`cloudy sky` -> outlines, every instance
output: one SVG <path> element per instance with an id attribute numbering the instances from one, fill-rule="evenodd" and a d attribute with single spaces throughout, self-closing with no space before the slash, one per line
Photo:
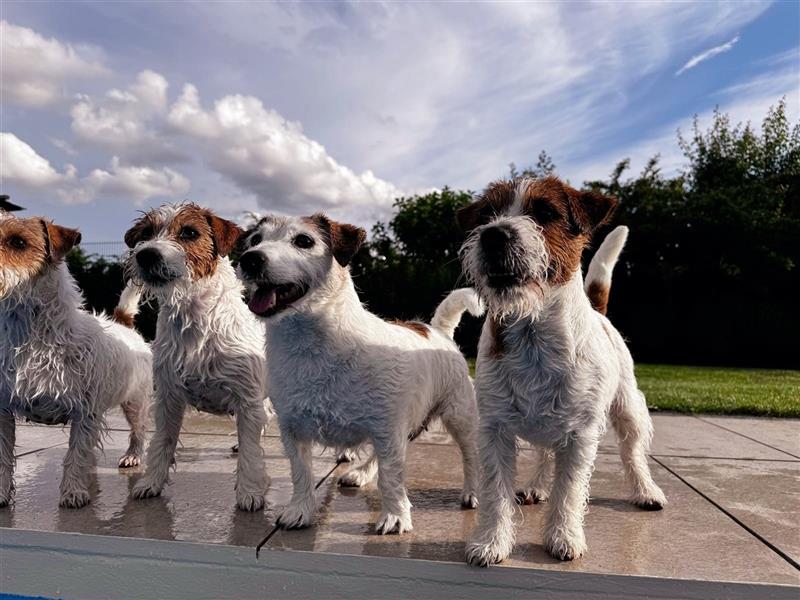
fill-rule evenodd
<path id="1" fill-rule="evenodd" d="M 660 151 L 666 172 L 681 167 L 674 131 L 689 128 L 695 113 L 705 122 L 716 105 L 738 120 L 760 122 L 768 107 L 785 95 L 792 118 L 800 116 L 800 3 L 665 3 L 410 3 L 54 2 L 1 2 L 1 6 L 2 117 L 0 147 L 3 192 L 36 213 L 82 228 L 85 241 L 118 240 L 139 209 L 169 201 L 190 198 L 232 218 L 248 210 L 304 214 L 320 210 L 366 225 L 389 213 L 393 197 L 446 186 L 476 190 L 507 172 L 507 163 L 531 164 L 542 148 L 552 154 L 560 175 L 575 183 L 607 175 L 621 158 L 630 157 L 635 170 Z"/>

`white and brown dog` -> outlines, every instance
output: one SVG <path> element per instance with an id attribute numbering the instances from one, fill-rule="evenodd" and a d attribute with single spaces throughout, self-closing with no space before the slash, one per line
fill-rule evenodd
<path id="1" fill-rule="evenodd" d="M 314 523 L 316 510 L 312 464 L 312 443 L 316 442 L 342 449 L 371 443 L 375 456 L 343 482 L 355 486 L 369 481 L 377 470 L 383 510 L 375 527 L 380 534 L 412 530 L 411 509 L 404 482 L 405 460 L 409 435 L 433 417 L 438 417 L 459 446 L 463 457 L 464 484 L 461 502 L 465 507 L 476 507 L 477 463 L 475 439 L 477 408 L 466 362 L 451 336 L 465 310 L 478 314 L 483 311 L 473 290 L 457 290 L 447 297 L 437 310 L 431 324 L 387 322 L 366 310 L 360 302 L 347 266 L 365 239 L 365 230 L 317 215 L 305 218 L 265 217 L 243 237 L 239 273 L 251 293 L 250 309 L 264 319 L 267 327 L 268 381 L 285 449 L 292 465 L 293 499 L 280 515 L 277 523 L 286 528 L 306 527 Z"/>
<path id="2" fill-rule="evenodd" d="M 652 479 L 646 457 L 654 428 L 643 397 L 636 384 L 632 358 L 621 336 L 601 312 L 593 307 L 584 287 L 580 266 L 581 255 L 596 228 L 610 217 L 617 200 L 592 192 L 579 192 L 553 177 L 537 180 L 504 181 L 491 184 L 475 202 L 459 212 L 459 221 L 469 235 L 462 248 L 463 267 L 487 307 L 488 316 L 481 335 L 477 365 L 476 388 L 481 421 L 479 439 L 482 472 L 480 521 L 467 548 L 467 561 L 480 566 L 503 561 L 513 550 L 517 437 L 547 449 L 523 495 L 535 499 L 549 495 L 544 485 L 548 452 L 555 455 L 555 469 L 543 542 L 549 554 L 566 561 L 576 558 L 587 550 L 583 527 L 592 470 L 608 415 L 617 433 L 625 475 L 632 489 L 631 503 L 648 510 L 658 510 L 666 504 L 665 496 Z M 618 230 L 591 266 L 587 285 L 597 309 L 604 311 L 611 271 L 625 240 L 626 230 Z"/>
<path id="3" fill-rule="evenodd" d="M 221 415 L 235 415 L 238 435 L 238 449 L 236 477 L 236 505 L 243 510 L 260 510 L 264 505 L 264 496 L 268 482 L 260 439 L 262 430 L 267 425 L 264 348 L 264 326 L 251 314 L 242 298 L 242 287 L 227 256 L 234 248 L 241 231 L 239 227 L 194 204 L 187 203 L 160 207 L 144 214 L 125 235 L 125 241 L 131 250 L 126 266 L 129 276 L 159 303 L 156 337 L 152 345 L 155 388 L 155 412 L 156 432 L 148 448 L 145 474 L 132 489 L 133 498 L 158 496 L 167 482 L 186 407 L 192 406 L 201 411 Z"/>
<path id="4" fill-rule="evenodd" d="M 21 219 L 0 211 L 0 507 L 9 504 L 13 494 L 15 416 L 46 424 L 70 424 L 70 433 L 60 490 L 60 506 L 80 508 L 90 501 L 89 484 L 95 449 L 99 447 L 105 430 L 105 412 L 120 404 L 131 428 L 129 449 L 119 461 L 120 468 L 139 465 L 152 386 L 150 349 L 141 336 L 131 329 L 104 316 L 90 313 L 83 309 L 83 298 L 63 259 L 67 252 L 80 241 L 80 233 L 36 217 Z M 124 292 L 114 318 L 124 323 L 132 323 L 130 289 Z"/>

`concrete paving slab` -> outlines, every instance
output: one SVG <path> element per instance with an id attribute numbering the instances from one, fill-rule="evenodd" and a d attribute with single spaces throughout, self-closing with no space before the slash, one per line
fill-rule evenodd
<path id="1" fill-rule="evenodd" d="M 793 457 L 800 460 L 800 419 L 780 419 L 701 415 L 696 418 L 706 421 L 769 445 L 789 454 L 788 458 Z"/>
<path id="2" fill-rule="evenodd" d="M 652 455 L 714 457 L 781 460 L 789 458 L 785 453 L 768 447 L 689 415 L 661 414 L 652 414 L 655 432 L 651 450 Z M 601 451 L 614 454 L 617 450 L 617 443 L 613 431 L 609 430 L 601 446 Z"/>
<path id="3" fill-rule="evenodd" d="M 16 422 L 16 436 L 14 454 L 18 456 L 53 447 L 62 444 L 67 444 L 69 437 L 69 429 L 58 426 L 46 426 L 32 425 L 20 422 Z"/>
<path id="4" fill-rule="evenodd" d="M 518 544 L 515 552 L 504 566 L 575 572 L 607 573 L 737 581 L 756 581 L 799 584 L 798 572 L 778 556 L 664 469 L 653 463 L 654 476 L 669 498 L 670 504 L 663 512 L 643 512 L 627 503 L 620 462 L 616 457 L 606 455 L 599 458 L 592 482 L 592 498 L 586 522 L 589 551 L 585 557 L 568 564 L 548 557 L 541 544 L 542 518 L 547 505 L 523 506 L 518 516 Z M 414 530 L 404 535 L 377 536 L 373 528 L 379 514 L 379 495 L 374 483 L 361 490 L 339 488 L 332 477 L 320 487 L 319 496 L 322 508 L 317 526 L 303 531 L 279 531 L 269 542 L 268 547 L 308 551 L 391 557 L 417 558 L 440 561 L 463 561 L 465 540 L 475 524 L 476 511 L 461 510 L 458 503 L 461 478 L 459 453 L 455 447 L 417 444 L 410 447 L 407 482 L 413 508 Z M 520 480 L 528 474 L 532 463 L 529 452 L 522 452 L 519 463 Z M 724 560 L 719 554 L 719 548 L 725 548 Z"/>
<path id="5" fill-rule="evenodd" d="M 695 487 L 798 562 L 800 562 L 800 520 L 796 517 L 800 504 L 800 462 L 764 462 L 701 460 L 694 460 L 674 458 L 659 459 Z"/>
<path id="6" fill-rule="evenodd" d="M 227 436 L 182 434 L 177 457 L 177 469 L 171 476 L 172 481 L 161 497 L 139 501 L 130 499 L 129 492 L 144 469 L 119 470 L 115 464 L 123 449 L 128 435 L 114 432 L 106 443 L 104 453 L 99 456 L 91 505 L 79 510 L 58 508 L 58 490 L 65 447 L 54 448 L 22 457 L 17 461 L 15 503 L 9 508 L 0 509 L 0 527 L 69 532 L 254 546 L 274 527 L 275 509 L 287 503 L 291 494 L 290 470 L 279 442 L 273 438 L 264 438 L 263 443 L 271 482 L 267 495 L 267 509 L 253 513 L 236 510 L 234 491 L 236 457 L 231 452 Z M 333 457 L 327 454 L 315 461 L 316 472 L 321 479 L 334 465 Z"/>

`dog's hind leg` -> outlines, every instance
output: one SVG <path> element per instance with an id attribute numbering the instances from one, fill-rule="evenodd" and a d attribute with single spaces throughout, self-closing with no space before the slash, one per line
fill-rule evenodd
<path id="1" fill-rule="evenodd" d="M 144 442 L 147 418 L 146 411 L 146 403 L 142 401 L 131 400 L 124 403 L 120 406 L 130 427 L 129 445 L 124 455 L 119 459 L 118 468 L 128 468 L 140 465 L 144 449 Z"/>
<path id="2" fill-rule="evenodd" d="M 236 477 L 236 491 L 237 507 L 242 510 L 251 511 L 262 510 L 265 501 L 264 496 L 268 482 L 263 450 L 260 443 L 261 435 L 267 420 L 263 402 L 257 401 L 246 405 L 236 416 L 238 439 L 238 459 Z"/>
<path id="3" fill-rule="evenodd" d="M 516 436 L 503 421 L 497 420 L 490 421 L 482 416 L 479 431 L 478 440 L 482 472 L 479 495 L 480 503 L 478 524 L 467 546 L 466 561 L 475 566 L 485 566 L 500 562 L 509 556 L 513 549 L 515 535 L 514 531 L 513 516 L 516 507 L 514 489 L 516 473 Z"/>
<path id="4" fill-rule="evenodd" d="M 523 505 L 529 505 L 547 501 L 549 497 L 550 484 L 549 480 L 553 462 L 553 455 L 551 450 L 537 446 L 533 446 L 532 451 L 534 456 L 535 462 L 532 476 L 516 494 L 517 503 Z"/>
<path id="5" fill-rule="evenodd" d="M 99 444 L 101 429 L 101 419 L 92 414 L 81 416 L 73 420 L 71 424 L 68 448 L 63 461 L 63 474 L 60 486 L 60 497 L 59 506 L 69 508 L 81 508 L 90 502 L 90 496 L 88 486 L 90 471 L 94 465 L 94 450 Z"/>
<path id="6" fill-rule="evenodd" d="M 13 476 L 15 463 L 14 453 L 15 439 L 15 426 L 14 415 L 11 410 L 0 410 L 0 507 L 7 506 L 10 502 L 14 492 Z"/>
<path id="7" fill-rule="evenodd" d="M 477 445 L 477 408 L 475 404 L 472 384 L 467 378 L 466 383 L 470 388 L 463 391 L 449 403 L 445 404 L 445 408 L 442 412 L 441 417 L 444 427 L 458 445 L 461 452 L 464 478 L 463 489 L 460 500 L 462 507 L 473 509 L 479 505 L 478 489 L 479 469 Z"/>
<path id="8" fill-rule="evenodd" d="M 186 404 L 182 397 L 163 391 L 157 391 L 155 414 L 155 423 L 156 431 L 148 447 L 146 463 L 146 472 L 134 486 L 131 492 L 132 497 L 138 499 L 152 497 L 160 495 L 168 480 L 170 469 L 173 463 Z"/>
<path id="9" fill-rule="evenodd" d="M 310 441 L 297 439 L 294 435 L 281 427 L 281 436 L 285 452 L 290 461 L 293 490 L 291 501 L 278 516 L 276 522 L 278 526 L 288 529 L 308 527 L 314 523 L 316 516 L 315 485 L 314 480 L 312 454 L 312 445 Z"/>
<path id="10" fill-rule="evenodd" d="M 356 467 L 350 469 L 339 478 L 339 485 L 346 487 L 361 487 L 371 482 L 375 477 L 378 471 L 378 462 L 374 451 L 367 460 L 362 464 Z"/>
<path id="11" fill-rule="evenodd" d="M 630 502 L 644 510 L 660 510 L 668 503 L 663 492 L 652 479 L 647 457 L 653 433 L 653 427 L 643 394 L 639 391 L 631 373 L 629 377 L 624 378 L 617 396 L 611 406 L 610 418 L 618 439 L 620 454 L 624 468 L 626 481 L 631 488 Z"/>

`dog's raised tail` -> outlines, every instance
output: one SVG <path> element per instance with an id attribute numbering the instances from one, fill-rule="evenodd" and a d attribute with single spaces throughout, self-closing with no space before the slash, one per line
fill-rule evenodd
<path id="1" fill-rule="evenodd" d="M 445 335 L 452 339 L 454 335 L 455 330 L 459 323 L 464 312 L 467 311 L 474 316 L 481 316 L 484 311 L 483 303 L 477 293 L 471 288 L 462 288 L 450 292 L 446 298 L 439 304 L 431 321 L 431 326 Z"/>
<path id="2" fill-rule="evenodd" d="M 134 328 L 134 320 L 139 311 L 139 304 L 142 294 L 141 287 L 135 284 L 131 281 L 128 281 L 125 288 L 122 292 L 118 303 L 113 313 L 112 319 L 116 322 L 130 328 Z"/>
<path id="3" fill-rule="evenodd" d="M 612 273 L 627 239 L 629 230 L 627 226 L 618 226 L 607 235 L 593 257 L 588 268 L 585 280 L 585 290 L 593 308 L 602 314 L 606 315 L 611 285 Z"/>

